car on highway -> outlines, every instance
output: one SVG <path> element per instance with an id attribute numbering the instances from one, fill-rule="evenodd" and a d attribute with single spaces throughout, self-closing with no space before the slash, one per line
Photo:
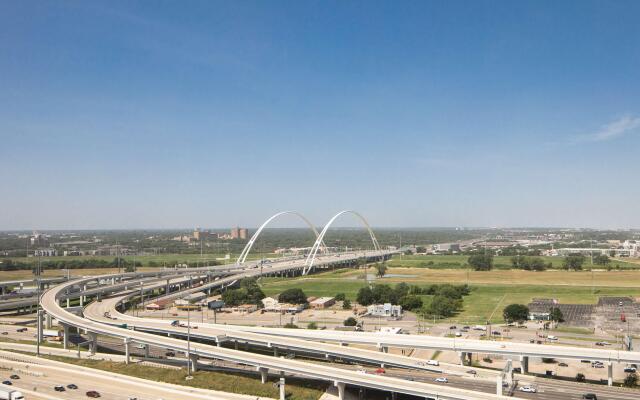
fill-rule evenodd
<path id="1" fill-rule="evenodd" d="M 68 384 L 66 387 L 69 389 L 76 390 L 74 389 L 78 389 L 78 386 L 75 384 Z"/>
<path id="2" fill-rule="evenodd" d="M 8 380 L 6 380 L 1 382 L 3 383 L 1 384 L 6 385 L 10 385 L 8 386 L 12 385 L 12 382 Z"/>
<path id="3" fill-rule="evenodd" d="M 451 330 L 457 329 L 457 326 L 453 325 L 448 328 Z"/>
<path id="4" fill-rule="evenodd" d="M 568 364 L 563 362 L 562 362 L 557 365 L 560 367 L 568 367 Z"/>
<path id="5" fill-rule="evenodd" d="M 559 338 L 553 335 L 549 335 L 547 338 L 548 340 L 553 341 L 557 341 L 558 339 Z"/>
<path id="6" fill-rule="evenodd" d="M 88 391 L 86 392 L 86 396 L 92 398 L 100 398 L 101 396 L 99 392 L 92 390 L 93 391 Z"/>
<path id="7" fill-rule="evenodd" d="M 466 373 L 469 374 L 473 375 L 477 375 L 477 371 L 473 370 L 467 370 Z"/>
<path id="8" fill-rule="evenodd" d="M 435 379 L 435 382 L 442 383 L 448 383 L 448 379 L 445 377 L 440 377 Z"/>
<path id="9" fill-rule="evenodd" d="M 536 393 L 537 391 L 538 390 L 534 387 L 529 385 L 525 386 L 523 386 L 518 389 L 519 391 L 527 393 Z"/>
<path id="10" fill-rule="evenodd" d="M 596 342 L 595 345 L 598 346 L 606 346 L 611 345 L 610 343 L 603 341 L 599 341 L 601 342 Z"/>
<path id="11" fill-rule="evenodd" d="M 15 374 L 14 374 L 10 376 L 10 379 L 15 380 L 21 379 L 20 378 L 20 376 Z"/>
<path id="12" fill-rule="evenodd" d="M 458 331 L 456 333 L 455 331 L 455 335 L 456 337 L 460 337 L 462 336 L 462 332 Z"/>
<path id="13" fill-rule="evenodd" d="M 634 373 L 638 370 L 634 367 L 625 367 L 624 370 L 625 373 Z"/>
<path id="14" fill-rule="evenodd" d="M 379 368 L 374 371 L 377 374 L 385 374 L 386 372 L 384 368 Z"/>
<path id="15" fill-rule="evenodd" d="M 165 354 L 165 356 L 170 357 L 174 357 L 176 356 L 175 352 L 171 351 L 167 351 Z"/>
<path id="16" fill-rule="evenodd" d="M 596 394 L 594 393 L 586 393 L 582 395 L 582 399 L 585 400 L 596 400 L 598 399 Z"/>
<path id="17" fill-rule="evenodd" d="M 8 335 L 8 332 L 4 331 L 3 330 L 2 335 Z"/>
<path id="18" fill-rule="evenodd" d="M 62 392 L 66 390 L 64 386 L 62 385 L 55 385 L 54 388 L 55 391 L 58 392 Z"/>
<path id="19" fill-rule="evenodd" d="M 435 360 L 427 360 L 427 365 L 438 366 L 439 366 L 439 361 Z"/>
<path id="20" fill-rule="evenodd" d="M 19 328 L 15 331 L 21 333 L 23 332 L 26 332 L 27 330 L 27 328 L 25 327 L 21 328 Z"/>
<path id="21" fill-rule="evenodd" d="M 497 336 L 501 336 L 501 333 L 498 331 L 492 331 L 492 335 Z"/>

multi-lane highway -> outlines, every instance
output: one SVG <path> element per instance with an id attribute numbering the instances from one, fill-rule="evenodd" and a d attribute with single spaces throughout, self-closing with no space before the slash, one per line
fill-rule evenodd
<path id="1" fill-rule="evenodd" d="M 94 334 L 102 334 L 123 339 L 126 343 L 135 342 L 187 352 L 194 356 L 224 360 L 247 365 L 252 365 L 261 371 L 271 370 L 309 377 L 334 383 L 343 395 L 345 385 L 363 386 L 376 389 L 424 397 L 436 397 L 450 399 L 494 399 L 501 396 L 476 392 L 430 383 L 409 382 L 401 379 L 368 375 L 357 372 L 347 371 L 334 367 L 250 353 L 203 344 L 193 344 L 188 348 L 187 343 L 183 340 L 110 326 L 80 317 L 66 311 L 58 303 L 68 296 L 65 291 L 69 285 L 83 285 L 88 282 L 110 277 L 95 277 L 68 282 L 47 291 L 42 298 L 42 304 L 46 311 L 61 323 L 79 327 Z M 316 266 L 345 260 L 344 256 L 333 255 L 317 258 Z M 272 265 L 273 270 L 284 270 L 304 267 L 304 263 L 287 261 L 287 265 Z M 238 274 L 238 278 L 256 275 L 255 269 L 251 269 Z M 375 257 L 376 253 L 367 255 Z M 378 257 L 383 253 L 377 252 Z"/>

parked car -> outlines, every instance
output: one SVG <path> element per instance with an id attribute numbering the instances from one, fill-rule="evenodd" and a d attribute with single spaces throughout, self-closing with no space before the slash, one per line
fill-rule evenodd
<path id="1" fill-rule="evenodd" d="M 86 392 L 86 396 L 93 398 L 97 398 L 101 397 L 100 393 L 92 390 L 93 391 L 88 391 Z"/>
<path id="2" fill-rule="evenodd" d="M 73 390 L 78 389 L 78 386 L 74 384 L 68 384 L 67 387 L 68 389 L 72 389 Z"/>
<path id="3" fill-rule="evenodd" d="M 58 392 L 62 392 L 66 390 L 64 386 L 62 385 L 55 385 L 54 388 L 54 390 Z"/>

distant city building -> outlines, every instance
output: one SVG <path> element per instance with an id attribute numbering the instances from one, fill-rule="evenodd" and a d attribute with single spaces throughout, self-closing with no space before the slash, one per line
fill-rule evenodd
<path id="1" fill-rule="evenodd" d="M 459 252 L 460 250 L 460 244 L 456 243 L 443 243 L 439 244 L 434 244 L 431 249 L 435 252 Z"/>
<path id="2" fill-rule="evenodd" d="M 234 239 L 239 239 L 246 240 L 248 236 L 248 230 L 245 228 L 241 228 L 238 227 L 231 229 L 231 238 Z"/>
<path id="3" fill-rule="evenodd" d="M 206 230 L 200 230 L 200 228 L 196 228 L 193 233 L 193 239 L 197 241 L 214 239 L 218 239 L 219 235 L 216 233 Z"/>
<path id="4" fill-rule="evenodd" d="M 57 256 L 58 254 L 57 250 L 49 248 L 50 249 L 39 249 L 34 251 L 34 256 L 37 257 L 48 257 Z"/>

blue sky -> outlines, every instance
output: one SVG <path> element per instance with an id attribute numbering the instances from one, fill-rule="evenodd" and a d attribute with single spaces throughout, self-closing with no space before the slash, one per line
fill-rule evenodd
<path id="1" fill-rule="evenodd" d="M 8 1 L 0 2 L 0 179 L 2 186 L 0 229 L 91 228 L 145 228 L 255 226 L 278 210 L 297 209 L 321 226 L 336 211 L 347 208 L 359 210 L 376 226 L 514 226 L 639 227 L 640 163 L 640 3 L 636 1 L 427 2 L 335 1 L 186 1 Z M 284 220 L 281 226 L 296 226 L 294 220 Z M 356 225 L 346 217 L 344 225 Z"/>

